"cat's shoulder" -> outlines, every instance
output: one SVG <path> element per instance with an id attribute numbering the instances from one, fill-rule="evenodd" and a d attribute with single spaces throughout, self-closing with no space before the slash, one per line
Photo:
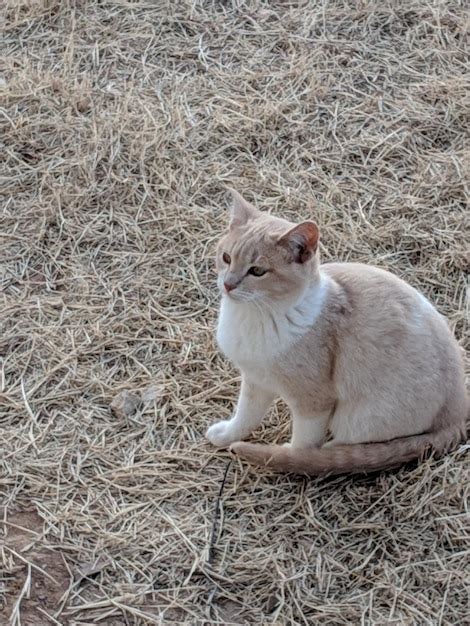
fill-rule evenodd
<path id="1" fill-rule="evenodd" d="M 399 303 L 411 306 L 417 306 L 420 310 L 433 314 L 437 313 L 433 304 L 421 293 L 406 281 L 387 270 L 376 266 L 358 263 L 340 262 L 321 264 L 321 271 L 333 281 L 352 301 L 365 303 L 376 308 L 389 303 Z"/>
<path id="2" fill-rule="evenodd" d="M 369 279 L 396 280 L 400 280 L 396 275 L 385 269 L 374 265 L 365 264 L 357 262 L 330 262 L 321 264 L 321 271 L 325 273 L 332 278 L 356 278 L 365 280 Z"/>
<path id="3" fill-rule="evenodd" d="M 409 293 L 417 291 L 411 285 L 399 277 L 387 270 L 376 266 L 359 263 L 349 262 L 333 262 L 320 265 L 322 273 L 341 285 L 352 287 L 356 284 L 360 289 L 369 288 L 376 290 L 383 288 L 397 290 L 403 290 Z"/>

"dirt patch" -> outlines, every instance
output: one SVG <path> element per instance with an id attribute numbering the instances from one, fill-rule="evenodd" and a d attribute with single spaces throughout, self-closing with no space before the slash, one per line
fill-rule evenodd
<path id="1" fill-rule="evenodd" d="M 43 522 L 35 511 L 22 511 L 11 514 L 0 523 L 0 553 L 2 560 L 2 587 L 0 593 L 0 624 L 21 624 L 31 626 L 54 624 L 69 624 L 68 620 L 61 615 L 62 602 L 69 586 L 70 575 L 62 555 L 44 542 L 43 533 Z"/>

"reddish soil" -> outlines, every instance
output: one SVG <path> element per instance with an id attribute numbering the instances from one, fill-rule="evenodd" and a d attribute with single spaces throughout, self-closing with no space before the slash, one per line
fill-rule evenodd
<path id="1" fill-rule="evenodd" d="M 0 585 L 0 624 L 17 624 L 19 614 L 22 626 L 46 626 L 59 623 L 64 625 L 68 623 L 67 619 L 60 615 L 61 602 L 69 586 L 70 576 L 62 554 L 48 546 L 43 537 L 43 522 L 35 511 L 22 511 L 8 515 L 6 523 L 2 518 L 0 522 L 0 554 L 2 574 Z M 30 577 L 29 589 L 26 587 L 29 571 Z"/>

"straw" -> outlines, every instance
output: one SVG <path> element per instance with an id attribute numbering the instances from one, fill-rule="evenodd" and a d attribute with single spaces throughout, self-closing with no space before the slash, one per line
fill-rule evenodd
<path id="1" fill-rule="evenodd" d="M 226 226 L 227 185 L 264 209 L 291 219 L 315 219 L 320 227 L 323 260 L 361 261 L 387 268 L 420 289 L 447 317 L 463 348 L 470 344 L 465 295 L 469 264 L 468 239 L 470 78 L 468 74 L 468 16 L 464 2 L 263 2 L 8 0 L 3 4 L 1 115 L 2 132 L 0 242 L 1 287 L 0 338 L 1 482 L 4 520 L 33 529 L 24 546 L 6 525 L 0 622 L 29 623 L 94 624 L 201 623 L 354 624 L 463 624 L 468 618 L 468 445 L 445 457 L 377 476 L 324 481 L 268 474 L 234 461 L 224 480 L 229 456 L 204 440 L 206 427 L 230 415 L 239 389 L 238 374 L 219 352 L 214 339 L 218 300 L 213 263 L 214 245 Z M 253 439 L 266 442 L 284 442 L 290 433 L 287 407 L 279 402 Z M 110 403 L 123 391 L 145 398 L 129 412 L 112 413 Z M 64 584 L 41 603 L 34 584 L 53 584 L 38 568 Z M 69 569 L 45 569 L 39 556 L 46 552 Z M 32 511 L 40 516 L 28 526 L 21 515 Z"/>

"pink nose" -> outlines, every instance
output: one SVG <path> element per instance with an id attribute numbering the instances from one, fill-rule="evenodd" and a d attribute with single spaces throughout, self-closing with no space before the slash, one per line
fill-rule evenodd
<path id="1" fill-rule="evenodd" d="M 235 284 L 227 282 L 224 282 L 224 286 L 226 291 L 229 292 L 233 290 L 236 286 Z"/>

